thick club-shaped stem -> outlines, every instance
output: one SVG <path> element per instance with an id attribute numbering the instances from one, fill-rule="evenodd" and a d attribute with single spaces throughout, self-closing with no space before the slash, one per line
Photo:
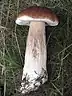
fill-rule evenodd
<path id="1" fill-rule="evenodd" d="M 32 22 L 31 21 L 28 35 L 27 42 L 25 56 L 25 64 L 23 70 L 22 80 L 23 80 L 21 89 L 22 93 L 25 93 L 31 91 L 36 90 L 39 86 L 47 81 L 47 78 L 48 74 L 47 76 L 46 63 L 46 58 L 47 60 L 46 55 L 46 48 L 45 33 L 45 23 L 43 22 Z M 26 83 L 27 81 L 27 85 Z"/>

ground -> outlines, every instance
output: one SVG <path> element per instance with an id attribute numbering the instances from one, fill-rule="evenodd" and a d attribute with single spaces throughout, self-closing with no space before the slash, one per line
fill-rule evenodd
<path id="1" fill-rule="evenodd" d="M 19 91 L 19 87 L 20 87 L 22 71 L 24 64 L 24 60 L 26 44 L 26 41 L 28 33 L 28 28 L 30 27 L 24 26 L 20 26 L 15 24 L 15 21 L 18 14 L 21 10 L 30 6 L 36 6 L 46 7 L 52 9 L 57 15 L 59 19 L 59 23 L 60 22 L 58 26 L 54 27 L 47 26 L 46 29 L 46 35 L 47 53 L 47 66 L 49 77 L 47 82 L 43 85 L 36 91 L 25 95 L 26 96 L 72 96 L 72 56 L 72 0 L 0 0 L 0 96 L 23 96 Z"/>

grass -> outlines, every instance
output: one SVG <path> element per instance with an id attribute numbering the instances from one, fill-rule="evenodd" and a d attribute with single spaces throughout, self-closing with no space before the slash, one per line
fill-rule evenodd
<path id="1" fill-rule="evenodd" d="M 47 47 L 48 51 L 48 67 L 49 77 L 49 81 L 41 87 L 40 88 L 40 89 L 35 92 L 31 92 L 30 94 L 27 94 L 27 96 L 65 96 L 71 96 L 72 94 L 72 1 L 70 0 L 0 0 L 0 96 L 21 96 L 21 95 L 18 90 L 20 85 L 21 80 L 22 70 L 24 62 L 24 57 L 26 45 L 26 40 L 28 32 L 28 27 L 24 26 L 19 26 L 15 24 L 16 16 L 17 16 L 19 11 L 20 11 L 24 8 L 35 5 L 45 7 L 51 8 L 59 17 L 60 22 L 58 26 L 54 27 L 47 27 L 46 30 Z"/>

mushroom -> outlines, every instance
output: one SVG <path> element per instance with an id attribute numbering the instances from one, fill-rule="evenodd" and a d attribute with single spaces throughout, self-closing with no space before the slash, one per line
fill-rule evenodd
<path id="1" fill-rule="evenodd" d="M 48 75 L 46 67 L 46 62 L 47 58 L 46 54 L 47 56 L 46 47 L 45 32 L 45 25 L 55 26 L 58 25 L 59 22 L 57 17 L 51 10 L 47 8 L 43 8 L 38 6 L 38 7 L 36 6 L 31 7 L 27 8 L 20 12 L 16 20 L 16 24 L 21 25 L 26 25 L 30 26 L 29 28 L 29 32 L 28 34 L 26 47 L 25 58 L 25 62 L 23 70 L 22 81 L 20 91 L 21 89 L 21 92 L 25 94 L 25 93 L 36 90 L 38 89 L 40 85 L 44 84 L 48 79 Z"/>

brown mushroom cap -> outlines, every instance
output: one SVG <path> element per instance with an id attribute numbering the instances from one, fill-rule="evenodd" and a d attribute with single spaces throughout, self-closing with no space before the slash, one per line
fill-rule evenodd
<path id="1" fill-rule="evenodd" d="M 31 21 L 38 21 L 41 22 L 39 21 L 44 22 L 51 26 L 55 26 L 58 25 L 59 21 L 58 22 L 58 18 L 49 8 L 45 8 L 37 6 L 35 6 L 27 8 L 20 12 L 17 18 L 16 23 L 16 24 L 23 25 L 29 25 Z"/>

